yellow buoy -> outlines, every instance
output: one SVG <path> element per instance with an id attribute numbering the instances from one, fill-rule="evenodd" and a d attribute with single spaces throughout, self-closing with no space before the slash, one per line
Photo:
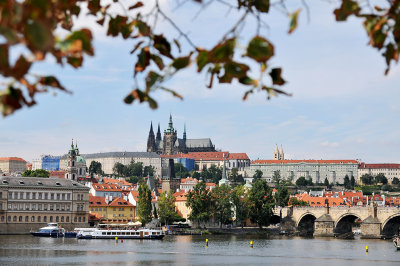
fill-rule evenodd
<path id="1" fill-rule="evenodd" d="M 368 246 L 366 246 L 366 251 L 368 254 Z"/>
<path id="2" fill-rule="evenodd" d="M 250 247 L 253 248 L 253 241 L 250 241 Z"/>
<path id="3" fill-rule="evenodd" d="M 206 247 L 208 247 L 208 239 L 206 239 Z"/>

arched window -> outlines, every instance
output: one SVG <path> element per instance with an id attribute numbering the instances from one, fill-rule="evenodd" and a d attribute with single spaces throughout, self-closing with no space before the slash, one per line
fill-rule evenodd
<path id="1" fill-rule="evenodd" d="M 56 222 L 59 222 L 59 218 L 60 217 L 56 216 Z"/>
<path id="2" fill-rule="evenodd" d="M 74 217 L 74 221 L 76 224 L 77 220 L 77 217 Z"/>
<path id="3" fill-rule="evenodd" d="M 61 217 L 61 222 L 64 222 L 64 216 Z"/>
<path id="4" fill-rule="evenodd" d="M 66 217 L 66 222 L 69 222 L 69 216 Z"/>
<path id="5" fill-rule="evenodd" d="M 53 216 L 50 216 L 49 220 L 50 218 L 50 222 L 53 222 Z"/>
<path id="6" fill-rule="evenodd" d="M 73 160 L 72 162 L 72 166 L 74 166 L 75 165 Z"/>
<path id="7" fill-rule="evenodd" d="M 19 216 L 19 220 L 17 221 L 22 222 L 23 219 L 22 216 Z"/>
<path id="8" fill-rule="evenodd" d="M 8 216 L 8 222 L 11 222 L 11 216 Z"/>
<path id="9" fill-rule="evenodd" d="M 17 216 L 14 216 L 13 219 L 14 222 L 18 221 L 17 220 Z"/>
<path id="10" fill-rule="evenodd" d="M 1 216 L 1 222 L 4 222 L 5 218 L 4 216 Z"/>
<path id="11" fill-rule="evenodd" d="M 32 216 L 31 218 L 31 222 L 35 222 L 35 216 Z"/>
<path id="12" fill-rule="evenodd" d="M 79 222 L 81 222 L 81 217 L 79 217 Z"/>
<path id="13" fill-rule="evenodd" d="M 85 217 L 82 218 L 83 222 L 85 222 Z"/>
<path id="14" fill-rule="evenodd" d="M 25 222 L 29 222 L 29 216 L 25 216 Z"/>
<path id="15" fill-rule="evenodd" d="M 72 180 L 75 180 L 75 174 L 72 174 Z"/>
<path id="16" fill-rule="evenodd" d="M 41 222 L 41 216 L 38 216 L 38 217 L 37 221 L 40 222 Z"/>
<path id="17" fill-rule="evenodd" d="M 43 221 L 43 222 L 47 222 L 47 216 L 44 216 Z"/>

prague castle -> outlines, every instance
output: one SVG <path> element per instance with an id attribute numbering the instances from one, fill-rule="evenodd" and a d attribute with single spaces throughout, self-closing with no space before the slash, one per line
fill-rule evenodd
<path id="1" fill-rule="evenodd" d="M 199 152 L 215 152 L 215 147 L 210 138 L 196 139 L 187 139 L 186 126 L 184 127 L 183 138 L 178 138 L 177 134 L 177 130 L 174 129 L 171 114 L 170 116 L 168 127 L 164 132 L 163 139 L 161 136 L 160 125 L 158 125 L 157 135 L 154 134 L 153 129 L 152 122 L 151 124 L 148 138 L 147 143 L 147 152 L 155 152 L 159 154 L 167 155 L 171 155 L 180 153 Z"/>

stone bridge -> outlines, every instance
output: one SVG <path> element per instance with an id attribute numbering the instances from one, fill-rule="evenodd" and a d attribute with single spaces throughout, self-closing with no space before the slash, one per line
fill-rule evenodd
<path id="1" fill-rule="evenodd" d="M 332 207 L 327 206 L 325 207 L 293 207 L 275 208 L 272 222 L 280 222 L 281 230 L 290 233 L 298 233 L 302 235 L 327 236 L 335 236 L 345 234 L 351 232 L 360 224 L 361 238 L 389 238 L 399 233 L 400 221 L 400 207 L 355 206 L 347 207 L 346 206 Z"/>

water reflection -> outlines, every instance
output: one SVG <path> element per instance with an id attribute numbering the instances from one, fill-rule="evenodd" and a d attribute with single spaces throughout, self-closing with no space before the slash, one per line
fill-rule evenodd
<path id="1" fill-rule="evenodd" d="M 128 265 L 145 264 L 177 264 L 181 265 L 198 264 L 228 264 L 232 265 L 255 264 L 283 264 L 310 265 L 316 264 L 325 265 L 349 264 L 356 265 L 399 265 L 400 257 L 400 252 L 396 252 L 391 241 L 373 240 L 342 240 L 331 238 L 310 238 L 312 239 L 282 237 L 268 238 L 264 236 L 240 235 L 214 235 L 192 236 L 167 236 L 163 241 L 153 240 L 126 240 L 122 243 L 111 240 L 89 240 L 42 238 L 37 238 L 29 236 L 0 236 L 0 264 L 39 264 L 43 265 L 62 264 L 108 264 L 124 264 Z M 365 245 L 369 245 L 369 254 L 365 253 Z M 206 249 L 205 238 L 209 239 L 209 244 Z M 254 248 L 250 248 L 250 241 L 254 241 Z"/>

